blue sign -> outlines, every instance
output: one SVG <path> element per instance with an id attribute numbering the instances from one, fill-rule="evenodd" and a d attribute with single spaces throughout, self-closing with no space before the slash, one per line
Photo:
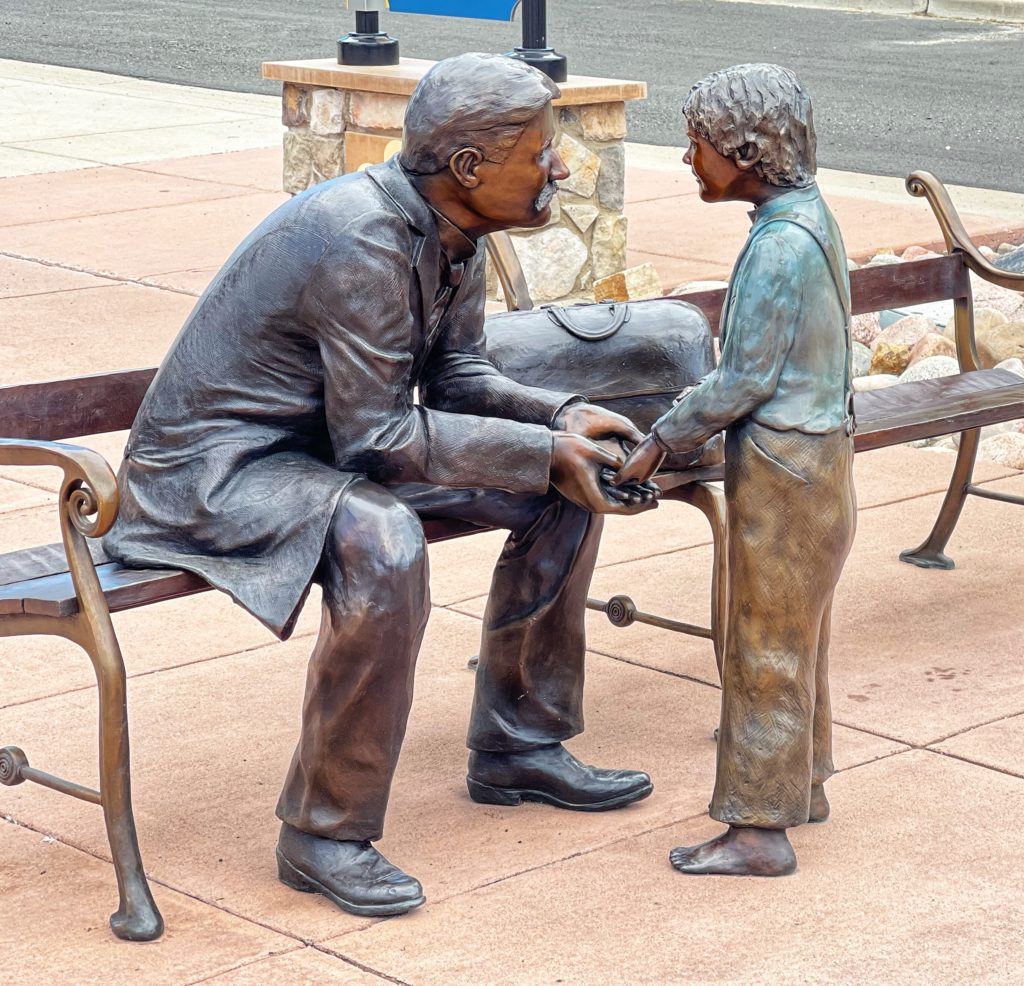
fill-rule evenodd
<path id="1" fill-rule="evenodd" d="M 490 19 L 511 21 L 515 9 L 519 4 L 519 0 L 387 0 L 388 8 L 395 13 L 426 14 L 440 16 L 449 16 L 479 19 Z"/>

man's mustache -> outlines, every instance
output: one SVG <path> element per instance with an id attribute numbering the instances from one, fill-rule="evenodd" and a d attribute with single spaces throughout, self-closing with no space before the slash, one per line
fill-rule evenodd
<path id="1" fill-rule="evenodd" d="M 537 212 L 542 211 L 552 200 L 558 189 L 557 182 L 551 181 L 546 184 L 535 200 L 534 205 Z"/>

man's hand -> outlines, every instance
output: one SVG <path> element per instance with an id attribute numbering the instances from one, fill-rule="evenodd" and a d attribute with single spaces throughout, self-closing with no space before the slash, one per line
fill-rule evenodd
<path id="1" fill-rule="evenodd" d="M 641 488 L 618 489 L 601 481 L 601 471 L 619 469 L 623 463 L 622 457 L 578 434 L 556 431 L 554 435 L 550 475 L 551 484 L 570 501 L 593 513 L 635 514 L 657 506 L 654 491 Z"/>
<path id="2" fill-rule="evenodd" d="M 643 434 L 626 417 L 589 403 L 577 403 L 568 405 L 561 410 L 553 422 L 553 430 L 568 432 L 594 440 L 617 438 L 636 444 L 642 440 Z"/>
<path id="3" fill-rule="evenodd" d="M 629 455 L 625 463 L 611 481 L 616 485 L 643 483 L 650 479 L 659 467 L 664 459 L 666 453 L 655 441 L 652 436 L 648 435 L 639 442 Z"/>

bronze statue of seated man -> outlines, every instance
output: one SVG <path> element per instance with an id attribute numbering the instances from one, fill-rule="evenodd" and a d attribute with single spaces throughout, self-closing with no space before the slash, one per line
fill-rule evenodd
<path id="1" fill-rule="evenodd" d="M 556 182 L 569 174 L 554 146 L 553 83 L 518 60 L 468 54 L 436 64 L 410 98 L 402 155 L 377 167 L 315 186 L 279 208 L 245 239 L 207 288 L 165 359 L 133 425 L 119 479 L 123 507 L 105 548 L 128 565 L 173 567 L 196 572 L 286 639 L 314 580 L 323 588 L 322 623 L 309 666 L 300 737 L 276 810 L 283 824 L 277 854 L 280 879 L 296 889 L 321 893 L 346 911 L 369 916 L 402 913 L 424 902 L 422 887 L 376 851 L 412 698 L 415 661 L 430 609 L 427 558 L 420 518 L 456 518 L 512 531 L 495 570 L 486 614 L 469 736 L 469 794 L 475 801 L 512 805 L 526 798 L 577 811 L 616 808 L 651 794 L 650 777 L 639 771 L 603 770 L 581 764 L 561 744 L 583 728 L 584 608 L 601 529 L 601 513 L 633 513 L 654 506 L 650 490 L 618 491 L 601 482 L 601 470 L 622 464 L 596 440 L 642 438 L 631 423 L 574 395 L 526 388 L 500 375 L 483 355 L 484 233 L 547 223 Z"/>
<path id="2" fill-rule="evenodd" d="M 739 65 L 714 73 L 694 86 L 684 104 L 690 144 L 683 161 L 691 166 L 704 202 L 743 201 L 754 204 L 751 232 L 734 268 L 721 320 L 722 357 L 719 366 L 662 418 L 631 455 L 617 479 L 636 483 L 655 471 L 667 451 L 685 452 L 726 429 L 725 484 L 728 527 L 728 600 L 716 782 L 709 814 L 730 826 L 725 833 L 699 846 L 674 849 L 670 861 L 681 872 L 777 876 L 793 872 L 797 861 L 785 830 L 808 821 L 825 821 L 830 811 L 823 785 L 833 772 L 827 667 L 832 597 L 855 533 L 856 505 L 852 476 L 853 447 L 847 262 L 840 230 L 815 185 L 816 140 L 809 97 L 793 73 L 777 65 Z"/>

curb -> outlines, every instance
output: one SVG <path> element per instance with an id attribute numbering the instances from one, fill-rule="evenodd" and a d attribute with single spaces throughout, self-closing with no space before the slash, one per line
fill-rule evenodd
<path id="1" fill-rule="evenodd" d="M 917 15 L 939 18 L 1001 22 L 1024 25 L 1024 0 L 794 0 L 722 0 L 722 2 L 755 2 L 771 5 L 797 6 L 811 8 L 902 16 Z"/>

